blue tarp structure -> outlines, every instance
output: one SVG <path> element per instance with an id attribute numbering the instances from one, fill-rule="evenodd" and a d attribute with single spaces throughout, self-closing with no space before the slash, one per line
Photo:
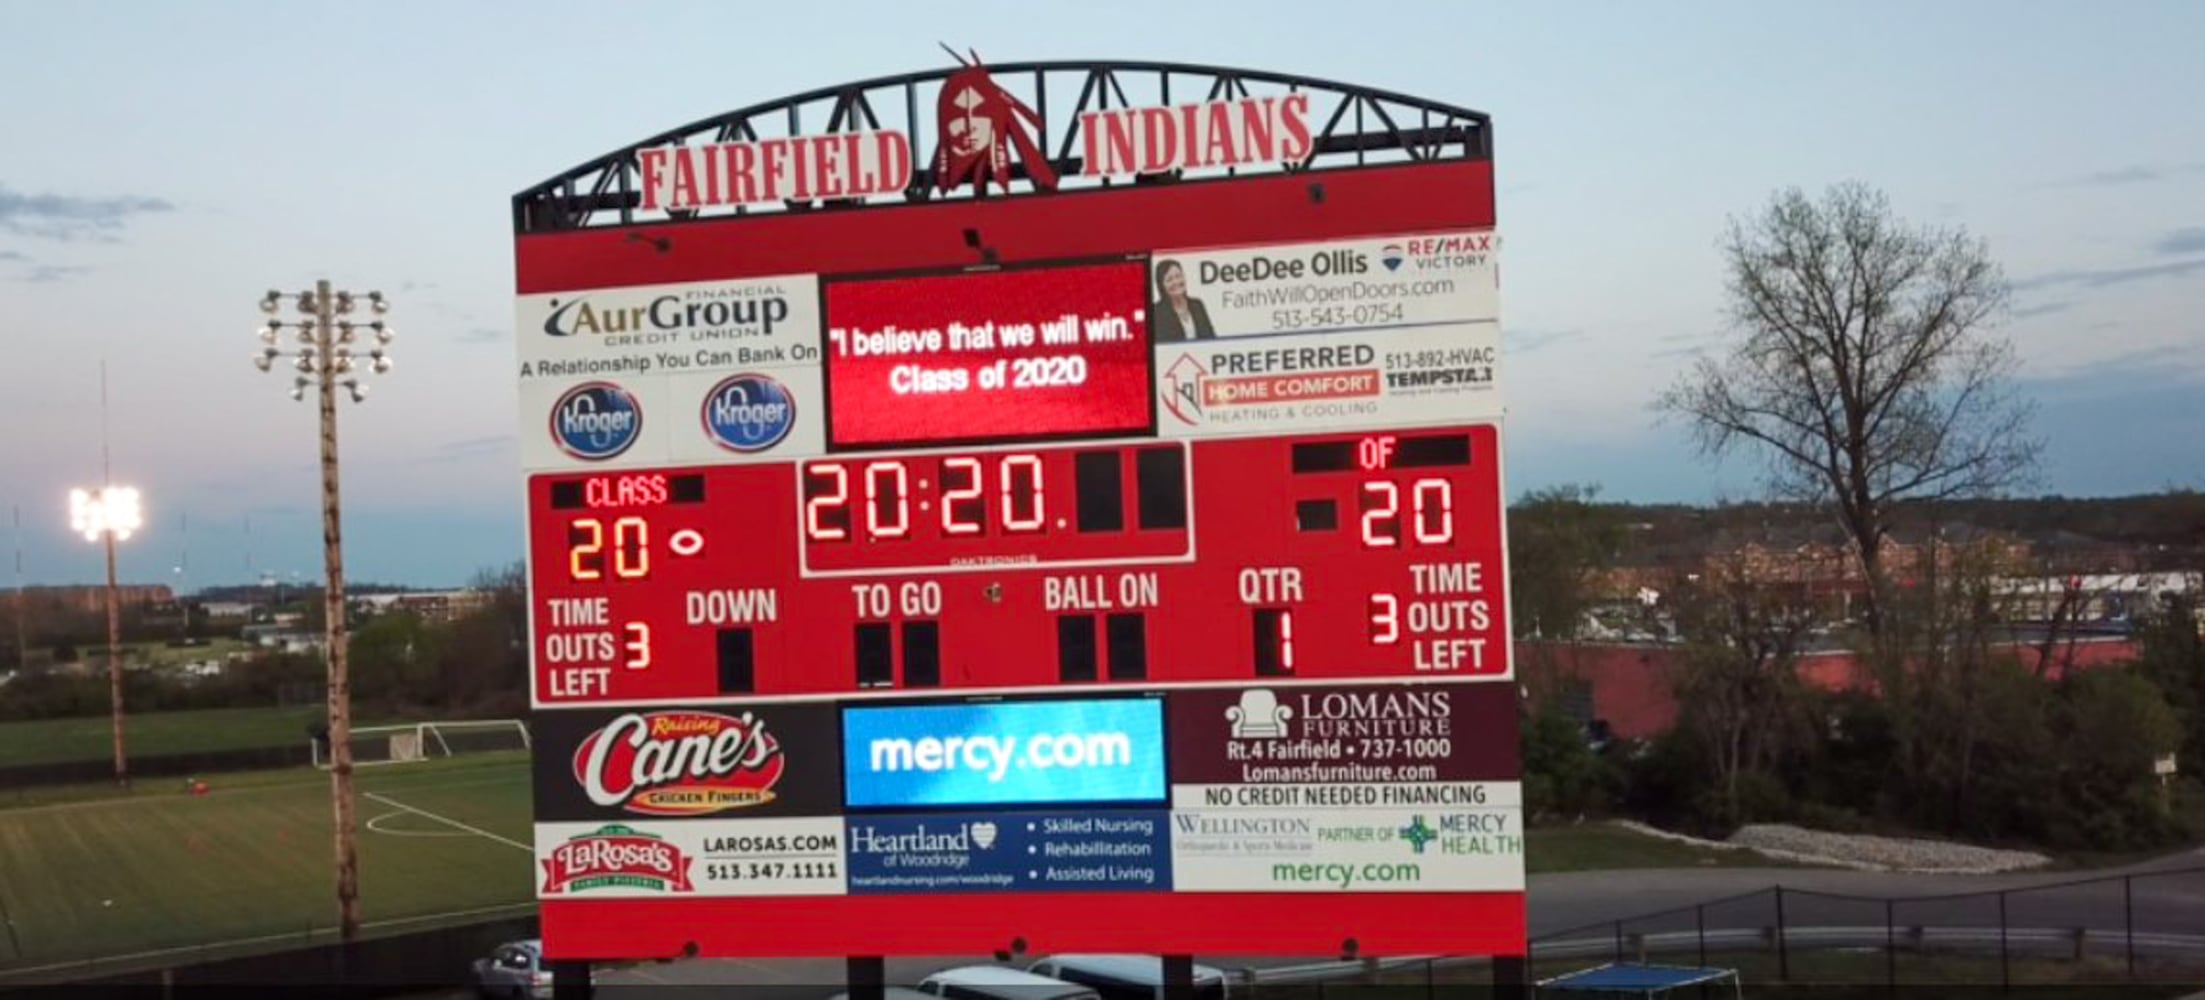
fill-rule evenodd
<path id="1" fill-rule="evenodd" d="M 1678 988 L 1728 980 L 1733 986 L 1735 995 L 1743 995 L 1736 970 L 1623 963 L 1614 963 L 1567 974 L 1538 982 L 1537 989 L 1576 992 L 1623 994 L 1653 997 Z"/>

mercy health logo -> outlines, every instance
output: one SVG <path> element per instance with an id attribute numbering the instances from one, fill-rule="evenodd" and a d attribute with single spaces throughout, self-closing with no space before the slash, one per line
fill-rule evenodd
<path id="1" fill-rule="evenodd" d="M 847 708 L 843 710 L 845 787 L 850 807 L 986 805 L 1089 802 L 1162 802 L 1166 797 L 1161 700 L 1152 698 L 1105 699 Z"/>
<path id="2" fill-rule="evenodd" d="M 562 394 L 553 406 L 550 421 L 551 436 L 558 447 L 570 456 L 591 461 L 610 459 L 623 453 L 639 438 L 642 419 L 641 407 L 633 394 L 613 383 L 598 381 L 577 385 Z"/>
<path id="3" fill-rule="evenodd" d="M 753 453 L 768 450 L 783 440 L 794 426 L 796 409 L 792 393 L 778 381 L 762 374 L 742 373 L 725 378 L 706 395 L 701 416 L 706 435 L 723 448 L 742 453 Z"/>
<path id="4" fill-rule="evenodd" d="M 660 816 L 696 816 L 771 802 L 787 763 L 779 743 L 763 721 L 746 712 L 738 718 L 699 710 L 623 714 L 581 741 L 573 760 L 573 775 L 595 805 Z"/>
<path id="5" fill-rule="evenodd" d="M 789 294 L 777 284 L 744 283 L 698 287 L 675 294 L 659 294 L 640 301 L 631 294 L 608 292 L 566 300 L 550 299 L 551 311 L 541 327 L 546 335 L 562 338 L 586 337 L 610 347 L 663 346 L 684 338 L 695 341 L 772 336 L 776 325 L 790 318 Z"/>
<path id="6" fill-rule="evenodd" d="M 541 860 L 546 876 L 541 892 L 548 895 L 608 888 L 635 888 L 668 892 L 692 892 L 689 870 L 693 862 L 679 847 L 653 834 L 643 833 L 625 825 L 613 824 L 569 839 Z"/>

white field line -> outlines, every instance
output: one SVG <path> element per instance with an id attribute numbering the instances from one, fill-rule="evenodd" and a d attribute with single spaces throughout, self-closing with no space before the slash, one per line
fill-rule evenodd
<path id="1" fill-rule="evenodd" d="M 371 792 L 363 793 L 364 797 L 404 811 L 413 813 L 487 839 L 510 846 L 534 855 L 535 849 L 532 845 L 526 844 L 488 832 L 455 820 L 402 803 L 383 795 Z"/>
<path id="2" fill-rule="evenodd" d="M 0 983 L 57 971 L 100 971 L 100 967 L 122 965 L 170 956 L 199 954 L 254 945 L 335 936 L 335 927 L 313 929 L 304 933 L 294 931 L 123 954 L 0 970 Z M 528 902 L 366 922 L 361 925 L 363 929 L 381 929 L 421 923 L 450 922 L 467 917 L 537 910 L 537 903 Z"/>
<path id="3" fill-rule="evenodd" d="M 471 835 L 464 831 L 447 829 L 427 830 L 387 829 L 379 825 L 385 821 L 399 819 L 409 814 L 401 811 L 393 811 L 378 814 L 365 822 L 364 827 L 370 831 L 389 836 L 423 838 L 463 838 Z"/>

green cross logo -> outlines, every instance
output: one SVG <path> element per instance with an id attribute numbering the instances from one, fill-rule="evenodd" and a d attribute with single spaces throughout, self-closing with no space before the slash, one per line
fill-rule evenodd
<path id="1" fill-rule="evenodd" d="M 1418 854 L 1424 853 L 1427 844 L 1438 838 L 1438 832 L 1426 824 L 1423 816 L 1419 814 L 1414 816 L 1411 825 L 1401 828 L 1398 832 L 1400 836 L 1411 844 L 1414 852 Z"/>

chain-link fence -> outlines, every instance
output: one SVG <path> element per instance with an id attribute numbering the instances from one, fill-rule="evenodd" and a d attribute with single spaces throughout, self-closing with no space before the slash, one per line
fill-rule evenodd
<path id="1" fill-rule="evenodd" d="M 1778 887 L 1683 907 L 1540 934 L 1529 942 L 1535 975 L 1604 962 L 1688 962 L 1741 968 L 1760 982 L 1908 986 L 2132 983 L 2205 986 L 2205 866 L 1966 893 L 1883 898 Z"/>

